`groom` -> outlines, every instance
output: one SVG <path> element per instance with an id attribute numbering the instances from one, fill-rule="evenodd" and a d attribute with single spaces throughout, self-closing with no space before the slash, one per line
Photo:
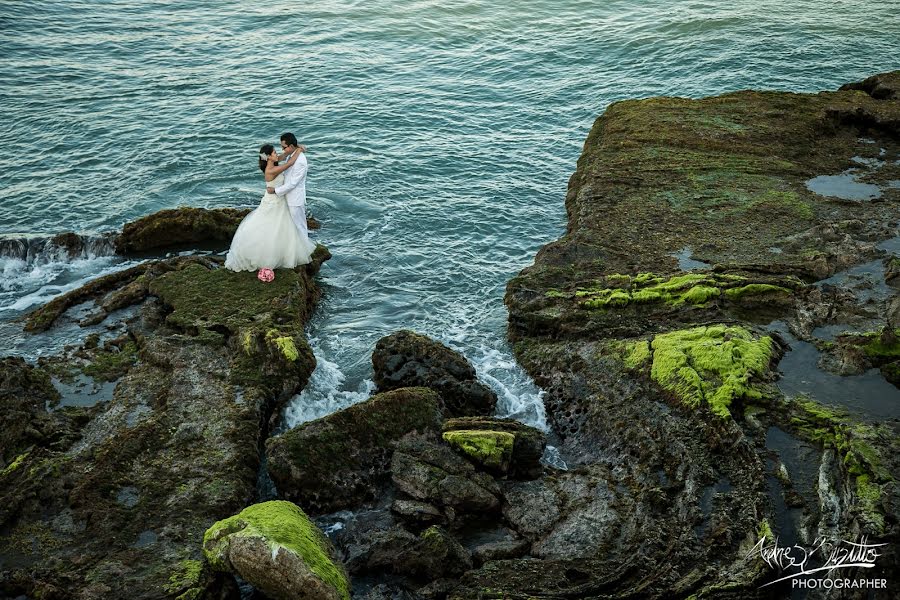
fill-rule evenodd
<path id="1" fill-rule="evenodd" d="M 295 152 L 301 152 L 294 164 L 283 172 L 285 177 L 283 184 L 274 188 L 268 186 L 267 191 L 279 195 L 286 195 L 289 209 L 295 225 L 303 237 L 308 238 L 308 230 L 306 214 L 306 180 L 308 165 L 306 157 L 300 148 L 296 136 L 292 133 L 288 132 L 281 135 L 280 140 L 284 153 L 281 157 L 282 161 L 287 160 Z"/>

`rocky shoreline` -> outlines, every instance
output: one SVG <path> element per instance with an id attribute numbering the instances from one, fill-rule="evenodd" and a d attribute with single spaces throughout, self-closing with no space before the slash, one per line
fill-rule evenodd
<path id="1" fill-rule="evenodd" d="M 497 395 L 480 381 L 467 359 L 426 337 L 404 330 L 379 340 L 372 357 L 377 392 L 363 403 L 271 436 L 283 403 L 304 388 L 316 364 L 303 330 L 320 296 L 315 276 L 330 253 L 320 245 L 310 266 L 278 271 L 272 285 L 223 269 L 219 257 L 197 254 L 163 257 L 161 251 L 226 243 L 244 212 L 176 208 L 130 223 L 108 242 L 120 253 L 148 259 L 61 296 L 26 316 L 26 331 L 46 331 L 63 318 L 100 329 L 63 353 L 31 364 L 11 356 L 0 363 L 0 597 L 54 599 L 126 598 L 233 599 L 241 597 L 407 599 L 784 598 L 789 587 L 759 587 L 777 576 L 753 549 L 774 534 L 808 547 L 818 537 L 887 543 L 874 568 L 844 576 L 898 580 L 900 405 L 890 420 L 783 390 L 779 368 L 802 341 L 816 353 L 822 372 L 900 380 L 900 303 L 892 283 L 898 269 L 883 244 L 898 237 L 900 185 L 900 71 L 818 94 L 740 92 L 698 100 L 660 98 L 614 103 L 594 124 L 565 197 L 569 223 L 565 237 L 545 247 L 508 286 L 509 334 L 517 359 L 544 390 L 556 446 L 568 469 L 542 462 L 548 433 L 493 415 Z M 110 398 L 90 404 L 66 400 L 74 381 L 110 387 Z M 873 262 L 878 282 L 845 271 Z M 273 479 L 278 499 L 263 497 L 259 476 Z M 822 185 L 865 198 L 825 196 Z M 60 236 L 57 245 L 77 247 L 77 236 Z M 850 590 L 821 597 L 867 597 Z"/>

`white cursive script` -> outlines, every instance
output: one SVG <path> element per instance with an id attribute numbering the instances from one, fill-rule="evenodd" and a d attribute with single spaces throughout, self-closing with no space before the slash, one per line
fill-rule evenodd
<path id="1" fill-rule="evenodd" d="M 765 587 L 786 580 L 824 571 L 831 572 L 837 569 L 858 567 L 865 568 L 874 568 L 876 559 L 882 554 L 876 549 L 888 544 L 870 544 L 864 536 L 860 543 L 843 540 L 836 544 L 822 538 L 816 538 L 812 548 L 808 549 L 798 545 L 786 546 L 778 546 L 778 537 L 773 540 L 763 536 L 754 547 L 750 554 L 758 551 L 761 558 L 772 568 L 784 573 L 796 568 L 785 576 L 760 586 Z M 824 564 L 816 567 L 809 566 L 812 558 L 824 558 Z"/>

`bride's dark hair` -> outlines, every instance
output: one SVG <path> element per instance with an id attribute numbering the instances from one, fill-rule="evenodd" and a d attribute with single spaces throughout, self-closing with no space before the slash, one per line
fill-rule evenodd
<path id="1" fill-rule="evenodd" d="M 267 158 L 274 150 L 274 146 L 271 144 L 266 144 L 261 147 L 259 151 L 261 155 L 265 155 Z M 259 167 L 261 171 L 265 172 L 267 164 L 267 160 L 265 160 L 260 157 L 259 162 Z"/>

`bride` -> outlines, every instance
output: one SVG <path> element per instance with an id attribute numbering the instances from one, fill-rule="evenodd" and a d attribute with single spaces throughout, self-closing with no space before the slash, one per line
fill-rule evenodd
<path id="1" fill-rule="evenodd" d="M 299 232 L 293 221 L 284 196 L 266 192 L 258 207 L 249 213 L 241 222 L 233 238 L 225 262 L 225 267 L 234 271 L 253 271 L 262 268 L 290 268 L 309 263 L 316 245 Z M 263 171 L 267 187 L 276 187 L 282 184 L 284 179 L 283 172 L 293 165 L 302 152 L 296 150 L 289 161 L 282 165 L 278 165 L 278 156 L 272 144 L 265 144 L 260 149 L 259 167 Z"/>

